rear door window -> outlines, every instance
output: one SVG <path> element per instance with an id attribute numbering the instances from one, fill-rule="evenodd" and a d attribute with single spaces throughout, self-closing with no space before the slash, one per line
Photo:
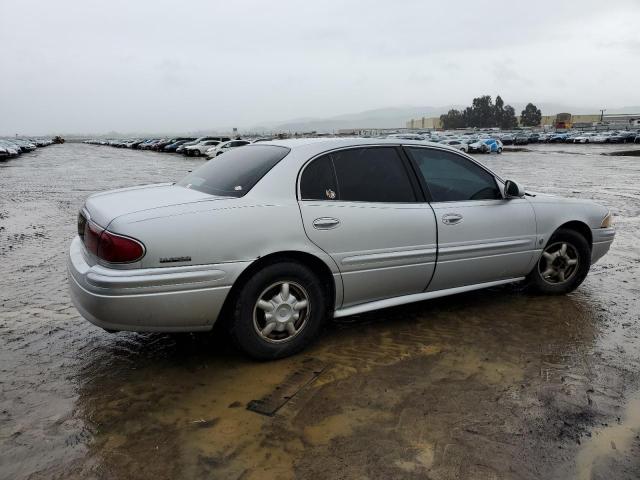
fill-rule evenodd
<path id="1" fill-rule="evenodd" d="M 330 155 L 326 155 L 312 161 L 303 171 L 300 183 L 300 189 L 301 199 L 306 200 L 337 200 L 337 185 L 332 160 Z"/>
<path id="2" fill-rule="evenodd" d="M 416 202 L 416 197 L 408 173 L 403 161 L 395 147 L 366 147 L 338 151 L 331 154 L 337 180 L 338 196 L 341 201 L 379 202 Z"/>

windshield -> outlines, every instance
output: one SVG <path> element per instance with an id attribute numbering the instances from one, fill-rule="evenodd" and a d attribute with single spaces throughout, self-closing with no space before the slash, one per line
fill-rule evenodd
<path id="1" fill-rule="evenodd" d="M 272 168 L 289 153 L 290 149 L 285 147 L 270 145 L 250 145 L 232 149 L 221 155 L 214 158 L 178 182 L 177 185 L 214 195 L 239 197 L 243 196 Z"/>

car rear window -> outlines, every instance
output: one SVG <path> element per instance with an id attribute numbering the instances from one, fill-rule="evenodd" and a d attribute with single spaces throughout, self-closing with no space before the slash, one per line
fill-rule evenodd
<path id="1" fill-rule="evenodd" d="M 261 178 L 290 152 L 289 148 L 271 145 L 250 145 L 232 149 L 214 158 L 188 175 L 177 183 L 178 185 L 212 195 L 241 197 L 248 193 Z"/>

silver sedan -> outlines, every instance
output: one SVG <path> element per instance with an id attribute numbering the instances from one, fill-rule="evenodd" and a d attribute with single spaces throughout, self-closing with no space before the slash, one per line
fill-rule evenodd
<path id="1" fill-rule="evenodd" d="M 78 217 L 78 234 L 71 243 L 68 264 L 72 298 L 84 318 L 109 331 L 206 331 L 222 321 L 239 347 L 253 358 L 267 359 L 290 355 L 309 345 L 329 317 L 339 317 L 514 282 L 545 294 L 564 294 L 580 286 L 592 265 L 608 251 L 615 234 L 608 209 L 589 201 L 529 193 L 513 181 L 505 181 L 466 154 L 446 146 L 411 140 L 305 139 L 258 143 L 234 149 L 214 158 L 178 182 L 122 189 L 89 196 Z"/>

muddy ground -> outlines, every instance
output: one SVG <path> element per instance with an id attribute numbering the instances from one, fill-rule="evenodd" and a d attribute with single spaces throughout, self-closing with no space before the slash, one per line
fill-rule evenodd
<path id="1" fill-rule="evenodd" d="M 75 232 L 76 213 L 88 194 L 105 189 L 177 179 L 203 161 L 177 156 L 77 144 L 50 146 L 0 165 L 0 479 L 96 478 L 329 479 L 371 478 L 496 479 L 640 479 L 640 282 L 640 158 L 606 157 L 598 153 L 623 147 L 606 146 L 540 145 L 529 151 L 479 157 L 506 178 L 514 178 L 533 190 L 595 199 L 615 211 L 619 232 L 611 252 L 594 267 L 583 285 L 571 295 L 551 298 L 525 295 L 510 287 L 477 292 L 352 317 L 331 325 L 311 349 L 295 357 L 271 363 L 254 363 L 240 356 L 220 335 L 109 334 L 84 321 L 70 304 L 66 283 L 65 252 Z M 291 388 L 298 392 L 271 418 L 246 409 L 249 402 Z"/>

